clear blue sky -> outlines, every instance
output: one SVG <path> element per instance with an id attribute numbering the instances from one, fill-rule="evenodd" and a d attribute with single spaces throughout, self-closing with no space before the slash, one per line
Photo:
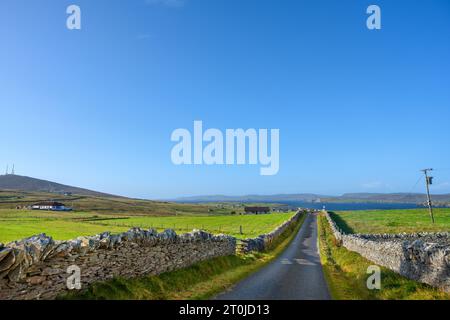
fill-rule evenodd
<path id="1" fill-rule="evenodd" d="M 146 198 L 160 198 L 201 194 L 262 194 L 311 192 L 325 194 L 338 194 L 346 192 L 410 192 L 424 167 L 435 167 L 436 184 L 431 191 L 438 193 L 450 192 L 450 2 L 446 0 L 373 1 L 271 0 L 94 0 L 49 1 L 0 0 L 0 133 L 3 144 L 0 150 L 0 170 L 15 162 L 17 173 L 113 193 Z M 193 120 L 201 120 L 207 128 L 280 128 L 280 172 L 274 176 L 259 176 L 259 166 L 174 166 L 170 160 L 171 132 L 177 128 L 192 128 Z M 382 31 L 369 31 L 366 27 L 366 7 L 376 3 L 382 8 Z M 66 30 L 66 6 L 78 4 L 82 11 L 82 31 Z M 412 191 L 424 191 L 421 183 Z"/>

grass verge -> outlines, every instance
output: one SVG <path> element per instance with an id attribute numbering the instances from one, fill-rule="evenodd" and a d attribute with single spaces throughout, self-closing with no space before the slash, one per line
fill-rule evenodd
<path id="1" fill-rule="evenodd" d="M 71 293 L 59 298 L 66 299 L 113 300 L 165 300 L 208 299 L 225 290 L 242 279 L 264 266 L 278 256 L 289 244 L 297 233 L 305 218 L 303 214 L 298 223 L 287 229 L 272 246 L 267 252 L 221 257 L 201 262 L 187 268 L 162 274 L 157 276 L 149 276 L 132 279 L 116 278 L 109 281 L 95 283 L 83 291 L 76 293 Z"/>
<path id="2" fill-rule="evenodd" d="M 340 300 L 425 300 L 450 299 L 450 295 L 430 286 L 408 279 L 386 268 L 381 267 L 381 282 L 382 286 L 380 290 L 371 290 L 367 289 L 366 282 L 369 276 L 366 272 L 368 267 L 374 264 L 357 253 L 350 251 L 343 247 L 338 245 L 336 240 L 325 217 L 322 215 L 318 217 L 319 238 L 320 254 L 326 279 L 333 299 Z"/>

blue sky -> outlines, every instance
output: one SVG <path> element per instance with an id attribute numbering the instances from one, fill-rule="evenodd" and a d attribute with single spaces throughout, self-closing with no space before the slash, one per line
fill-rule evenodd
<path id="1" fill-rule="evenodd" d="M 0 150 L 0 168 L 15 163 L 17 173 L 113 193 L 144 198 L 161 198 L 201 194 L 227 194 L 318 193 L 424 191 L 421 184 L 413 188 L 423 167 L 436 167 L 433 193 L 450 193 L 450 3 L 446 0 L 421 1 L 241 0 L 93 0 L 50 1 L 0 0 L 0 134 L 4 143 Z M 174 166 L 170 158 L 172 130 L 179 128 L 192 129 L 194 120 L 202 120 L 205 128 L 280 128 L 280 172 L 274 176 L 259 176 L 259 166 Z M 82 30 L 72 32 L 66 28 L 66 7 L 71 4 L 80 5 L 82 12 Z M 366 8 L 371 4 L 380 5 L 382 12 L 382 30 L 372 32 L 366 28 Z"/>

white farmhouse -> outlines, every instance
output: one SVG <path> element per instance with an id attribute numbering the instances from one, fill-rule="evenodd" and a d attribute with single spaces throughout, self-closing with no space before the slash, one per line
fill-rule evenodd
<path id="1" fill-rule="evenodd" d="M 59 211 L 70 211 L 73 209 L 69 207 L 67 207 L 62 203 L 54 201 L 47 201 L 45 202 L 40 202 L 32 205 L 31 208 L 33 210 L 40 210 Z"/>

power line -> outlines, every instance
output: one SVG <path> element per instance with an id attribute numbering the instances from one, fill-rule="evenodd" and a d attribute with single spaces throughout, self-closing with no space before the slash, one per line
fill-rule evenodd
<path id="1" fill-rule="evenodd" d="M 412 194 L 412 191 L 417 187 L 418 183 L 422 180 L 422 176 L 419 176 L 418 180 L 416 182 L 413 187 L 412 187 L 408 193 L 408 194 Z"/>

